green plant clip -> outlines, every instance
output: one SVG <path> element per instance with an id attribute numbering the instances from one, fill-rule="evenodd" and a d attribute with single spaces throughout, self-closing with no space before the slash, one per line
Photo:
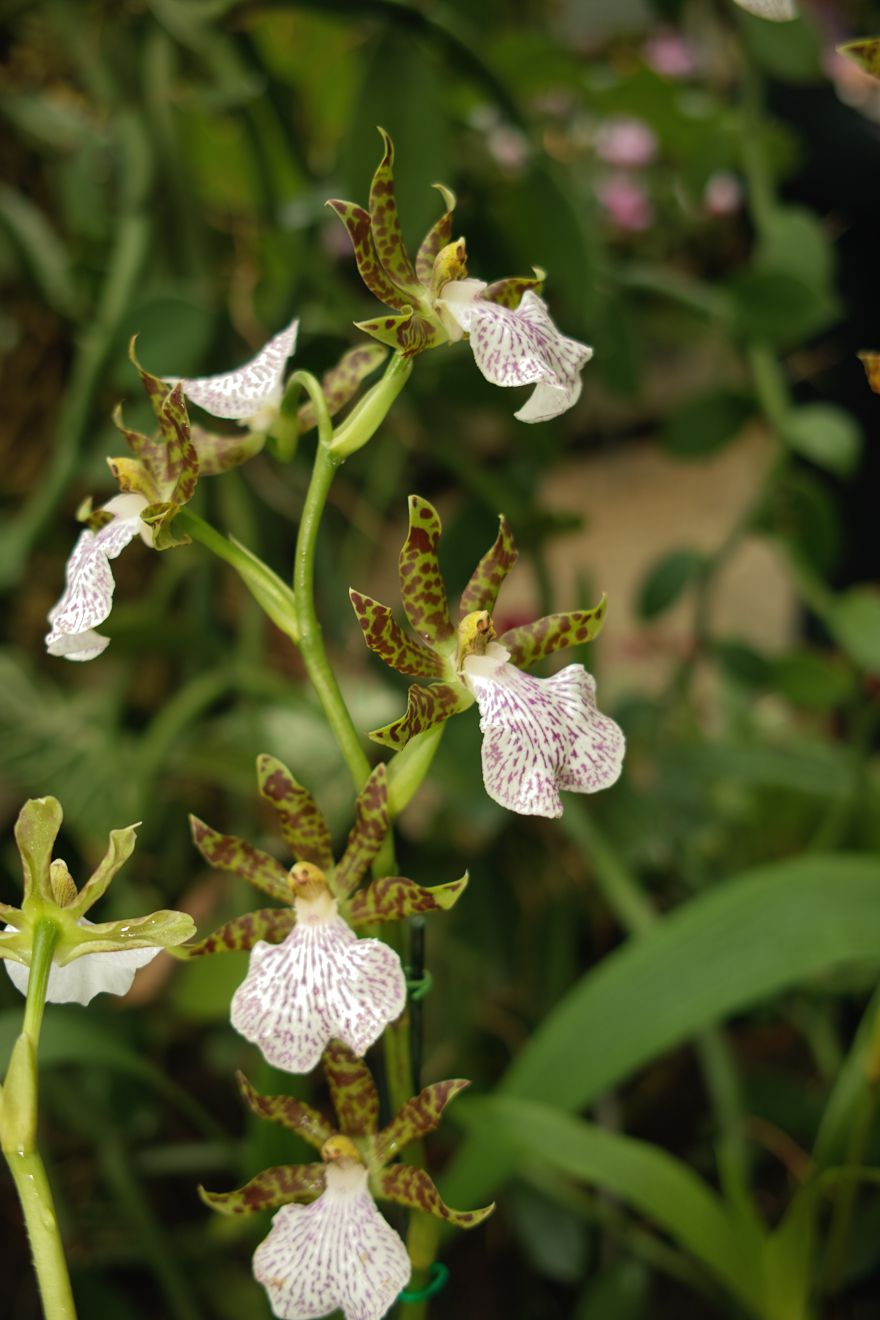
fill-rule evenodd
<path id="1" fill-rule="evenodd" d="M 407 975 L 406 983 L 409 996 L 413 1001 L 417 1002 L 423 999 L 430 991 L 433 987 L 433 977 L 431 972 L 426 969 L 423 973 L 421 977 L 413 978 Z"/>
<path id="2" fill-rule="evenodd" d="M 441 1292 L 448 1282 L 450 1275 L 449 1269 L 443 1262 L 435 1261 L 431 1267 L 428 1283 L 421 1289 L 412 1290 L 406 1289 L 400 1292 L 398 1299 L 401 1303 L 414 1303 L 429 1300 Z"/>

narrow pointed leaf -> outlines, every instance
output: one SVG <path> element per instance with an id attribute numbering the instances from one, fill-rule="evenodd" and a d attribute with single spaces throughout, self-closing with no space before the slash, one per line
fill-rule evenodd
<path id="1" fill-rule="evenodd" d="M 422 286 L 429 288 L 431 284 L 435 260 L 440 251 L 449 244 L 452 232 L 452 218 L 456 203 L 455 194 L 441 183 L 432 185 L 441 193 L 446 209 L 443 215 L 439 218 L 428 232 L 419 247 L 415 261 L 415 268 L 418 281 Z"/>
<path id="2" fill-rule="evenodd" d="M 418 292 L 419 286 L 415 271 L 405 245 L 399 220 L 393 176 L 394 150 L 390 136 L 380 127 L 384 148 L 383 156 L 374 174 L 371 186 L 369 204 L 371 231 L 378 256 L 386 272 L 398 288 Z"/>
<path id="3" fill-rule="evenodd" d="M 123 829 L 110 831 L 108 850 L 101 862 L 70 906 L 71 913 L 78 918 L 87 912 L 104 894 L 117 873 L 133 853 L 136 842 L 136 824 Z"/>
<path id="4" fill-rule="evenodd" d="M 513 277 L 500 280 L 490 284 L 482 291 L 481 298 L 514 310 L 518 307 L 524 293 L 530 290 L 537 294 L 541 293 L 547 273 L 540 268 L 534 267 L 534 277 Z"/>
<path id="5" fill-rule="evenodd" d="M 389 820 L 387 800 L 387 769 L 381 764 L 374 768 L 356 800 L 355 807 L 355 823 L 349 835 L 345 851 L 335 873 L 335 888 L 339 897 L 345 897 L 352 893 L 363 877 L 383 843 L 389 827 Z"/>
<path id="6" fill-rule="evenodd" d="M 412 357 L 446 339 L 445 332 L 424 317 L 415 314 L 413 308 L 407 304 L 398 316 L 386 316 L 355 322 L 356 327 L 379 341 L 392 347 L 406 357 Z"/>
<path id="7" fill-rule="evenodd" d="M 220 834 L 194 816 L 190 816 L 191 831 L 195 845 L 208 863 L 216 868 L 237 874 L 276 900 L 289 905 L 292 899 L 287 870 L 270 855 L 235 836 Z"/>
<path id="8" fill-rule="evenodd" d="M 411 1143 L 433 1132 L 439 1125 L 446 1105 L 471 1084 L 462 1078 L 432 1084 L 408 1101 L 389 1124 L 375 1138 L 374 1151 L 380 1163 L 385 1164 L 401 1152 Z"/>
<path id="9" fill-rule="evenodd" d="M 404 747 L 412 737 L 437 725 L 473 704 L 474 697 L 461 683 L 436 683 L 426 686 L 415 684 L 409 687 L 406 712 L 401 718 L 369 733 L 369 737 L 381 745 L 397 749 Z"/>
<path id="10" fill-rule="evenodd" d="M 467 886 L 468 878 L 467 872 L 462 878 L 448 883 L 428 888 L 420 886 L 410 879 L 390 876 L 375 880 L 354 895 L 347 910 L 347 918 L 352 925 L 359 926 L 402 920 L 408 917 L 433 911 L 448 910 L 457 902 Z"/>
<path id="11" fill-rule="evenodd" d="M 188 945 L 180 951 L 189 959 L 219 953 L 249 951 L 259 940 L 273 945 L 281 943 L 294 927 L 296 918 L 292 907 L 263 909 L 233 918 L 207 936 L 193 944 Z"/>
<path id="12" fill-rule="evenodd" d="M 529 624 L 510 629 L 499 637 L 499 642 L 510 651 L 511 662 L 519 668 L 527 668 L 546 656 L 560 649 L 592 641 L 598 636 L 605 622 L 607 602 L 605 596 L 593 610 L 567 612 L 550 615 Z"/>
<path id="13" fill-rule="evenodd" d="M 491 613 L 494 609 L 501 586 L 518 559 L 518 553 L 510 527 L 504 515 L 499 515 L 499 530 L 494 544 L 480 560 L 461 596 L 459 610 L 462 617 L 472 612 L 486 610 Z"/>
<path id="14" fill-rule="evenodd" d="M 268 754 L 261 754 L 256 761 L 260 795 L 276 810 L 283 836 L 297 860 L 312 863 L 324 872 L 333 866 L 333 853 L 330 832 L 326 821 L 309 792 L 297 782 L 284 764 Z"/>
<path id="15" fill-rule="evenodd" d="M 217 475 L 235 468 L 261 452 L 265 444 L 266 435 L 258 430 L 235 434 L 216 434 L 198 426 L 191 426 L 190 436 L 198 462 L 198 472 L 200 476 Z"/>
<path id="16" fill-rule="evenodd" d="M 315 1109 L 292 1096 L 280 1095 L 263 1095 L 254 1088 L 240 1070 L 236 1075 L 243 1098 L 253 1113 L 261 1118 L 278 1123 L 299 1135 L 319 1151 L 326 1141 L 335 1134 L 335 1128 Z"/>
<path id="17" fill-rule="evenodd" d="M 363 380 L 380 366 L 388 356 L 386 350 L 379 344 L 364 344 L 348 351 L 337 364 L 322 376 L 321 385 L 325 398 L 329 415 L 334 416 L 353 398 Z M 299 433 L 303 434 L 316 425 L 314 407 L 310 401 L 303 404 L 298 411 Z"/>
<path id="18" fill-rule="evenodd" d="M 386 272 L 379 258 L 371 231 L 371 222 L 369 212 L 354 203 L 333 199 L 326 203 L 339 217 L 348 231 L 353 247 L 358 270 L 365 285 L 380 301 L 391 307 L 401 309 L 409 305 L 412 301 L 396 287 Z"/>
<path id="19" fill-rule="evenodd" d="M 378 1095 L 368 1066 L 339 1041 L 331 1041 L 322 1055 L 322 1064 L 330 1092 L 333 1105 L 339 1121 L 339 1130 L 345 1135 L 354 1137 L 372 1135 L 377 1131 L 379 1107 Z"/>
<path id="20" fill-rule="evenodd" d="M 51 901 L 50 866 L 52 858 L 52 850 L 63 820 L 62 807 L 56 798 L 50 797 L 28 800 L 21 809 L 15 825 L 14 832 L 23 867 L 24 894 L 26 898 L 32 894 Z"/>
<path id="21" fill-rule="evenodd" d="M 399 673 L 420 677 L 441 677 L 446 671 L 446 665 L 443 658 L 419 641 L 408 636 L 395 621 L 390 608 L 352 589 L 349 593 L 353 608 L 364 634 L 364 639 L 368 647 Z"/>
<path id="22" fill-rule="evenodd" d="M 458 1211 L 446 1206 L 431 1178 L 425 1171 L 406 1164 L 397 1164 L 383 1170 L 373 1178 L 377 1197 L 435 1216 L 459 1228 L 473 1228 L 487 1218 L 494 1209 L 494 1204 L 472 1211 Z"/>
<path id="23" fill-rule="evenodd" d="M 192 938 L 196 931 L 194 920 L 187 914 L 173 910 L 160 910 L 142 917 L 102 923 L 81 927 L 77 933 L 77 946 L 55 954 L 58 964 L 64 966 L 83 956 L 99 953 L 119 952 L 130 949 L 175 947 Z"/>
<path id="24" fill-rule="evenodd" d="M 218 1212 L 229 1215 L 239 1215 L 274 1209 L 293 1202 L 311 1202 L 323 1193 L 325 1184 L 325 1166 L 322 1162 L 294 1166 L 278 1166 L 265 1170 L 239 1189 L 225 1193 L 212 1193 L 199 1186 L 199 1195 L 204 1203 Z"/>
<path id="25" fill-rule="evenodd" d="M 433 505 L 418 496 L 414 495 L 409 497 L 409 529 L 398 560 L 402 600 L 407 618 L 416 633 L 430 644 L 453 643 L 455 632 L 450 619 L 445 586 L 440 571 L 437 551 L 441 530 L 441 522 Z"/>

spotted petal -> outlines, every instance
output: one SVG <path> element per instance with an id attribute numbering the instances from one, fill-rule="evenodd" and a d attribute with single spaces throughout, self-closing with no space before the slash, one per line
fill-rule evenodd
<path id="1" fill-rule="evenodd" d="M 337 867 L 335 877 L 337 892 L 343 897 L 349 895 L 359 884 L 382 845 L 389 827 L 389 820 L 387 796 L 387 771 L 385 766 L 380 764 L 374 768 L 355 802 L 355 823 L 349 835 L 345 851 Z"/>
<path id="2" fill-rule="evenodd" d="M 348 1136 L 356 1137 L 372 1135 L 378 1128 L 379 1100 L 377 1090 L 370 1071 L 363 1059 L 357 1058 L 339 1039 L 329 1042 L 322 1059 L 322 1064 L 334 1109 L 337 1115 L 340 1131 Z"/>
<path id="3" fill-rule="evenodd" d="M 252 1043 L 257 1044 L 268 1062 L 286 1071 L 304 1073 L 314 1068 L 330 1039 L 338 1038 L 360 1055 L 377 1039 L 386 1025 L 401 1014 L 406 1000 L 406 983 L 398 956 L 385 944 L 373 939 L 360 940 L 333 908 L 332 914 L 303 918 L 304 902 L 298 902 L 296 927 L 280 946 L 258 943 L 251 954 L 249 972 L 232 999 L 231 1024 Z"/>
<path id="4" fill-rule="evenodd" d="M 238 1215 L 273 1209 L 295 1202 L 313 1201 L 322 1194 L 325 1188 L 325 1164 L 316 1162 L 302 1165 L 272 1167 L 262 1172 L 240 1188 L 226 1193 L 213 1193 L 199 1187 L 199 1195 L 204 1203 L 218 1212 L 229 1215 Z"/>
<path id="5" fill-rule="evenodd" d="M 320 1150 L 326 1141 L 335 1134 L 335 1128 L 317 1111 L 297 1098 L 286 1095 L 265 1096 L 254 1088 L 243 1073 L 238 1071 L 237 1078 L 242 1095 L 251 1111 L 260 1118 L 275 1122 L 298 1134 L 311 1145 Z"/>
<path id="6" fill-rule="evenodd" d="M 411 1267 L 404 1243 L 379 1212 L 367 1188 L 367 1171 L 362 1166 L 326 1167 L 326 1191 L 310 1206 L 287 1205 L 275 1215 L 270 1233 L 253 1254 L 254 1277 L 265 1287 L 273 1314 L 281 1320 L 309 1320 L 341 1310 L 346 1320 L 381 1320 L 410 1279 Z"/>
<path id="7" fill-rule="evenodd" d="M 595 682 L 582 666 L 572 664 L 547 680 L 523 673 L 508 662 L 508 651 L 494 642 L 483 656 L 469 656 L 464 663 L 465 676 L 478 702 L 481 716 L 483 777 L 487 794 L 504 807 L 521 814 L 557 817 L 563 812 L 559 789 L 591 793 L 610 786 L 619 777 L 624 750 L 624 736 L 613 720 L 600 714 L 595 705 Z"/>
<path id="8" fill-rule="evenodd" d="M 285 868 L 271 856 L 238 837 L 219 833 L 191 814 L 190 825 L 194 843 L 207 862 L 214 867 L 237 874 L 279 902 L 290 904 L 292 893 Z"/>
<path id="9" fill-rule="evenodd" d="M 378 744 L 397 749 L 404 747 L 412 737 L 433 727 L 472 704 L 471 693 L 460 683 L 443 683 L 437 682 L 426 686 L 414 684 L 408 690 L 407 707 L 403 716 L 381 728 L 370 732 L 369 737 Z"/>
<path id="10" fill-rule="evenodd" d="M 283 389 L 283 380 L 287 361 L 294 350 L 299 322 L 295 318 L 287 327 L 272 338 L 253 359 L 237 370 L 203 378 L 189 379 L 184 378 L 181 382 L 184 392 L 189 399 L 214 416 L 243 422 L 252 418 L 260 418 L 280 405 Z"/>
<path id="11" fill-rule="evenodd" d="M 441 523 L 436 510 L 429 502 L 416 495 L 409 497 L 409 523 L 408 532 L 399 556 L 399 572 L 402 601 L 407 618 L 415 632 L 429 644 L 443 648 L 444 644 L 450 645 L 456 634 L 450 619 L 445 586 L 440 570 L 437 552 L 441 529 Z"/>
<path id="12" fill-rule="evenodd" d="M 520 668 L 526 668 L 559 649 L 592 641 L 598 636 L 605 622 L 607 601 L 604 596 L 593 610 L 564 612 L 546 616 L 529 624 L 518 626 L 503 633 L 499 638 L 500 644 L 510 652 L 511 663 Z"/>
<path id="13" fill-rule="evenodd" d="M 499 516 L 499 529 L 495 542 L 478 563 L 460 599 L 459 611 L 461 617 L 475 611 L 487 610 L 491 613 L 494 609 L 501 586 L 518 559 L 518 553 L 509 524 L 503 514 Z"/>
<path id="14" fill-rule="evenodd" d="M 114 582 L 110 564 L 144 527 L 140 516 L 148 504 L 142 495 L 129 494 L 115 497 L 104 507 L 115 516 L 97 532 L 86 529 L 81 534 L 67 563 L 65 592 L 49 614 L 50 630 L 45 639 L 49 654 L 79 661 L 89 660 L 102 653 L 110 640 L 96 633 L 94 628 L 106 620 L 112 609 Z"/>
<path id="15" fill-rule="evenodd" d="M 460 879 L 434 887 L 423 887 L 408 878 L 388 876 L 375 880 L 354 895 L 347 910 L 348 919 L 354 927 L 390 921 L 399 921 L 411 916 L 439 910 L 449 910 L 458 900 L 467 886 L 468 876 L 466 872 Z"/>
<path id="16" fill-rule="evenodd" d="M 424 1170 L 405 1164 L 399 1163 L 381 1171 L 374 1179 L 378 1196 L 409 1208 L 427 1213 L 461 1228 L 473 1228 L 494 1211 L 494 1204 L 471 1212 L 458 1211 L 446 1206 L 431 1178 Z"/>
<path id="17" fill-rule="evenodd" d="M 561 335 L 550 319 L 546 304 L 531 290 L 526 290 L 516 311 L 478 296 L 461 303 L 450 299 L 446 307 L 470 337 L 470 344 L 478 368 L 490 383 L 507 387 L 535 384 L 536 388 L 528 400 L 514 415 L 520 420 L 530 422 L 545 421 L 564 412 L 574 405 L 581 392 L 580 372 L 592 355 L 592 348 Z"/>
<path id="18" fill-rule="evenodd" d="M 328 871 L 333 866 L 333 852 L 329 828 L 325 819 L 308 791 L 298 783 L 284 764 L 268 754 L 261 754 L 256 762 L 260 794 L 277 812 L 282 835 L 297 860 L 311 863 L 323 871 Z"/>
<path id="19" fill-rule="evenodd" d="M 279 944 L 287 937 L 295 923 L 295 914 L 292 907 L 280 908 L 267 908 L 233 918 L 196 943 L 184 946 L 179 952 L 189 959 L 218 953 L 250 951 L 259 940 L 271 944 Z"/>
<path id="20" fill-rule="evenodd" d="M 374 1146 L 375 1156 L 381 1164 L 387 1163 L 414 1141 L 419 1140 L 438 1128 L 446 1105 L 471 1084 L 466 1079 L 455 1079 L 432 1084 L 407 1102 L 377 1137 Z"/>
<path id="21" fill-rule="evenodd" d="M 349 595 L 367 646 L 393 669 L 402 674 L 420 677 L 442 677 L 446 670 L 443 658 L 416 639 L 409 637 L 397 623 L 390 608 L 352 589 Z"/>

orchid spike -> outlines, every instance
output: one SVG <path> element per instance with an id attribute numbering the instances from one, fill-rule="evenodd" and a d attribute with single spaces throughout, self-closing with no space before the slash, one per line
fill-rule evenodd
<path id="1" fill-rule="evenodd" d="M 112 832 L 106 856 L 84 886 L 78 890 L 63 860 L 52 860 L 53 847 L 63 819 L 60 804 L 52 797 L 28 801 L 19 813 L 15 834 L 24 869 L 24 897 L 20 908 L 0 904 L 0 915 L 6 923 L 0 935 L 0 954 L 12 983 L 26 995 L 36 924 L 50 922 L 56 927 L 53 957 L 45 995 L 49 1002 L 88 1004 L 97 993 L 127 994 L 137 970 L 152 960 L 162 949 L 177 946 L 193 936 L 195 926 L 188 914 L 161 910 L 144 917 L 94 924 L 83 915 L 102 897 L 117 872 L 130 856 L 135 844 L 135 826 Z"/>
<path id="2" fill-rule="evenodd" d="M 330 1040 L 337 1039 L 361 1055 L 406 1006 L 406 982 L 398 954 L 380 940 L 358 938 L 354 928 L 450 907 L 464 889 L 465 879 L 427 890 L 400 876 L 362 884 L 389 828 L 386 767 L 376 766 L 355 803 L 356 820 L 340 862 L 334 865 L 329 827 L 311 796 L 279 760 L 264 754 L 257 759 L 261 795 L 275 809 L 283 837 L 297 860 L 289 870 L 267 853 L 234 836 L 220 834 L 192 817 L 193 838 L 208 863 L 237 874 L 285 905 L 238 916 L 184 951 L 188 958 L 229 951 L 251 950 L 248 973 L 232 999 L 231 1025 L 260 1048 L 267 1061 L 291 1073 L 312 1070 Z"/>
<path id="3" fill-rule="evenodd" d="M 501 805 L 520 814 L 556 817 L 562 813 L 561 790 L 592 793 L 613 784 L 620 774 L 625 738 L 617 725 L 596 708 L 594 679 L 579 665 L 571 665 L 549 678 L 539 678 L 522 671 L 559 649 L 594 640 L 605 622 L 605 597 L 592 609 L 554 614 L 496 635 L 492 614 L 504 579 L 518 558 L 511 531 L 503 516 L 495 543 L 478 564 L 461 596 L 459 629 L 453 628 L 437 555 L 441 524 L 435 509 L 421 497 L 410 497 L 410 526 L 401 556 L 401 589 L 407 617 L 420 636 L 418 648 L 394 621 L 390 610 L 354 591 L 350 594 L 368 646 L 398 671 L 439 680 L 410 686 L 405 715 L 369 735 L 376 741 L 396 748 L 477 702 L 481 715 L 483 781 L 488 795 Z M 433 664 L 421 660 L 421 649 L 434 654 Z"/>
<path id="4" fill-rule="evenodd" d="M 285 1320 L 312 1320 L 341 1308 L 347 1320 L 380 1320 L 410 1277 L 410 1261 L 402 1242 L 380 1214 L 373 1197 L 415 1207 L 459 1227 L 471 1228 L 491 1213 L 493 1206 L 466 1213 L 446 1207 L 427 1172 L 402 1163 L 391 1163 L 404 1148 L 437 1128 L 446 1105 L 469 1084 L 458 1079 L 430 1085 L 405 1105 L 387 1127 L 377 1132 L 378 1096 L 368 1066 L 336 1040 L 324 1052 L 324 1068 L 341 1129 L 336 1131 L 324 1116 L 294 1097 L 261 1095 L 240 1075 L 241 1094 L 254 1113 L 294 1131 L 320 1150 L 323 1163 L 265 1169 L 242 1188 L 226 1193 L 200 1192 L 205 1203 L 230 1216 L 278 1207 L 269 1235 L 258 1247 L 253 1259 L 254 1277 L 266 1288 L 273 1314 Z"/>

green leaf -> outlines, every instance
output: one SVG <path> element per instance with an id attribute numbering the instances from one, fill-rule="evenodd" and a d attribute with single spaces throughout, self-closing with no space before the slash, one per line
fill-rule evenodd
<path id="1" fill-rule="evenodd" d="M 779 692 L 795 704 L 818 710 L 831 710 L 851 698 L 856 690 L 853 672 L 844 662 L 829 655 L 804 650 L 790 653 L 775 660 L 770 667 L 770 683 Z"/>
<path id="2" fill-rule="evenodd" d="M 698 578 L 705 564 L 705 557 L 690 549 L 684 549 L 667 555 L 649 571 L 640 588 L 638 606 L 640 616 L 646 620 L 655 618 L 672 606 L 689 585 Z"/>
<path id="3" fill-rule="evenodd" d="M 807 857 L 755 868 L 693 900 L 611 954 L 573 986 L 550 1013 L 505 1074 L 500 1087 L 505 1094 L 545 1101 L 567 1110 L 579 1110 L 618 1085 L 647 1063 L 708 1027 L 812 979 L 840 969 L 880 960 L 880 856 L 832 854 Z M 515 1160 L 486 1140 L 467 1144 L 443 1184 L 446 1192 L 458 1201 L 486 1196 L 513 1171 Z"/>
<path id="4" fill-rule="evenodd" d="M 836 304 L 827 294 L 818 291 L 809 283 L 783 269 L 760 267 L 756 266 L 733 277 L 727 284 L 727 291 L 732 301 L 734 331 L 744 339 L 783 346 L 811 337 L 836 319 L 838 311 Z"/>
<path id="5" fill-rule="evenodd" d="M 831 292 L 834 273 L 834 251 L 830 240 L 820 221 L 813 212 L 801 207 L 775 207 L 763 223 L 756 251 L 756 264 L 765 269 L 785 271 L 820 293 Z"/>
<path id="6" fill-rule="evenodd" d="M 784 82 L 799 84 L 817 82 L 823 77 L 821 40 L 818 26 L 799 18 L 781 25 L 764 21 L 764 19 L 743 16 L 741 26 L 748 52 L 766 73 Z"/>
<path id="7" fill-rule="evenodd" d="M 817 465 L 840 476 L 850 475 L 858 465 L 861 454 L 863 439 L 861 428 L 849 412 L 833 405 L 818 403 L 803 406 L 789 411 L 782 428 L 782 436 L 791 448 Z"/>
<path id="8" fill-rule="evenodd" d="M 535 1158 L 570 1177 L 583 1180 L 623 1199 L 685 1246 L 740 1302 L 760 1315 L 759 1266 L 738 1238 L 733 1219 L 722 1201 L 685 1164 L 652 1144 L 599 1128 L 545 1105 L 504 1096 L 477 1099 L 462 1109 L 464 1120 L 477 1142 L 484 1140 L 507 1146 L 516 1159 Z"/>
<path id="9" fill-rule="evenodd" d="M 872 673 L 880 674 L 880 591 L 870 587 L 854 587 L 836 598 L 823 618 L 834 638 L 856 664 Z"/>
<path id="10" fill-rule="evenodd" d="M 56 312 L 65 317 L 75 317 L 78 299 L 72 276 L 71 263 L 67 251 L 42 211 L 25 195 L 4 184 L 0 186 L 0 219 L 19 248 L 43 299 Z"/>
<path id="11" fill-rule="evenodd" d="M 660 442 L 669 453 L 681 458 L 702 457 L 713 454 L 735 439 L 754 411 L 754 400 L 748 395 L 722 390 L 702 395 L 687 402 L 666 421 L 660 433 Z"/>

